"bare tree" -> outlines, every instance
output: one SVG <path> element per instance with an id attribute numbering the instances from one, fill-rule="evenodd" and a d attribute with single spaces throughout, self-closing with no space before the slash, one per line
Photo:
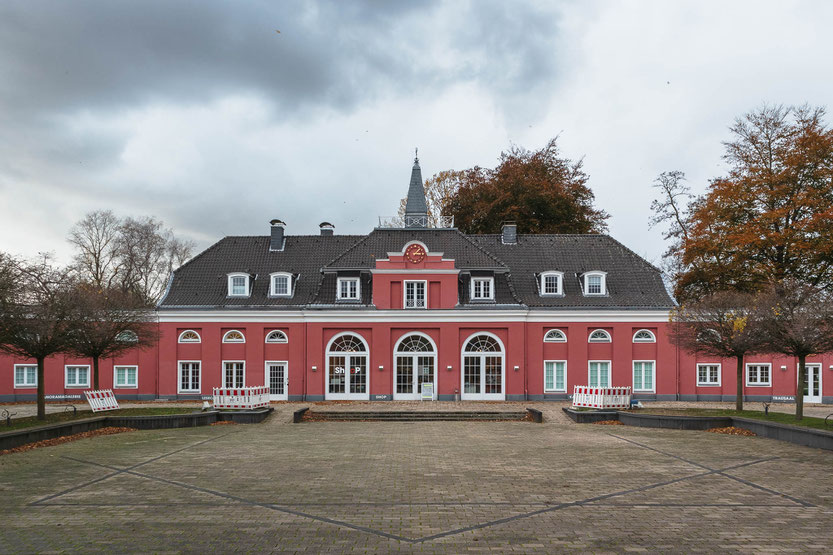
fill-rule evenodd
<path id="1" fill-rule="evenodd" d="M 111 210 L 90 212 L 83 219 L 76 223 L 70 231 L 69 242 L 77 248 L 74 258 L 75 267 L 79 274 L 100 288 L 108 288 L 112 286 L 119 272 L 120 259 L 119 254 L 120 230 L 121 222 Z"/>
<path id="2" fill-rule="evenodd" d="M 121 220 L 108 211 L 91 212 L 72 228 L 69 240 L 76 248 L 75 269 L 81 282 L 90 283 L 103 290 L 108 290 L 117 287 L 138 297 L 149 307 L 156 303 L 163 294 L 171 272 L 189 258 L 194 248 L 193 242 L 178 239 L 160 220 L 150 217 L 140 219 L 128 218 Z"/>
<path id="3" fill-rule="evenodd" d="M 725 291 L 713 294 L 697 302 L 683 305 L 672 311 L 670 338 L 682 348 L 694 352 L 700 352 L 714 356 L 736 359 L 737 383 L 736 410 L 743 410 L 744 356 L 765 350 L 761 335 L 761 330 L 754 296 L 745 293 L 730 291 Z"/>
<path id="4" fill-rule="evenodd" d="M 37 360 L 37 419 L 45 419 L 44 364 L 46 358 L 62 351 L 67 347 L 71 333 L 71 317 L 74 307 L 73 283 L 71 273 L 67 270 L 54 266 L 48 255 L 42 255 L 40 259 L 32 262 L 15 262 L 11 269 L 13 285 L 0 302 L 0 350 L 15 356 Z"/>
<path id="5" fill-rule="evenodd" d="M 799 364 L 795 395 L 796 403 L 796 420 L 803 419 L 803 396 L 806 385 L 806 360 L 808 356 L 825 353 L 833 350 L 833 294 L 819 286 L 812 285 L 789 279 L 772 286 L 762 295 L 761 306 L 761 315 L 763 335 L 768 350 L 798 358 Z"/>
<path id="6" fill-rule="evenodd" d="M 93 389 L 99 389 L 99 366 L 101 358 L 111 358 L 134 349 L 145 349 L 154 346 L 159 338 L 153 311 L 148 309 L 144 301 L 131 293 L 115 288 L 101 289 L 93 284 L 78 284 L 75 293 L 75 305 L 71 323 L 72 327 L 71 339 L 68 346 L 68 351 L 80 357 L 89 357 L 93 364 Z"/>

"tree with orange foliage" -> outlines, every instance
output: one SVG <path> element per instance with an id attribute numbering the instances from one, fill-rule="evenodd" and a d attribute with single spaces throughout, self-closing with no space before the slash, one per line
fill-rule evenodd
<path id="1" fill-rule="evenodd" d="M 737 119 L 731 128 L 732 140 L 725 143 L 724 160 L 730 165 L 727 175 L 712 180 L 705 195 L 687 200 L 678 181 L 670 189 L 659 182 L 664 200 L 654 204 L 657 219 L 671 221 L 670 231 L 665 235 L 673 241 L 666 255 L 672 262 L 676 297 L 683 301 L 721 290 L 758 291 L 771 282 L 777 283 L 789 278 L 833 290 L 833 192 L 833 130 L 824 123 L 825 108 L 804 106 L 799 107 L 765 106 Z"/>
<path id="2" fill-rule="evenodd" d="M 501 154 L 499 165 L 493 169 L 477 167 L 462 171 L 444 172 L 435 176 L 438 194 L 438 203 L 445 203 L 444 214 L 453 216 L 457 227 L 465 233 L 498 233 L 503 221 L 516 221 L 519 233 L 600 233 L 607 230 L 606 220 L 609 215 L 593 207 L 594 195 L 587 185 L 588 177 L 582 168 L 582 160 L 575 162 L 561 156 L 554 138 L 541 150 L 531 151 L 515 146 Z"/>

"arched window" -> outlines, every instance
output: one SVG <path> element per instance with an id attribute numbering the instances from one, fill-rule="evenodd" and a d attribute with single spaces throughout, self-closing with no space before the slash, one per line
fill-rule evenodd
<path id="1" fill-rule="evenodd" d="M 200 335 L 194 330 L 184 330 L 180 335 L 178 339 L 178 343 L 200 343 L 201 339 Z"/>
<path id="2" fill-rule="evenodd" d="M 501 352 L 502 350 L 500 345 L 496 339 L 488 335 L 477 335 L 469 340 L 465 347 L 465 352 L 473 352 L 477 353 L 482 352 Z"/>
<path id="3" fill-rule="evenodd" d="M 555 271 L 548 271 L 541 274 L 539 292 L 541 296 L 555 296 L 563 294 L 563 273 Z"/>
<path id="4" fill-rule="evenodd" d="M 267 343 L 288 343 L 288 339 L 287 335 L 283 332 L 279 330 L 274 330 L 267 335 L 265 341 Z"/>
<path id="5" fill-rule="evenodd" d="M 611 342 L 611 337 L 609 333 L 605 330 L 597 329 L 592 332 L 589 336 L 588 341 L 591 342 L 603 343 L 607 343 Z"/>
<path id="6" fill-rule="evenodd" d="M 436 391 L 435 369 L 436 365 L 436 347 L 429 337 L 419 332 L 412 332 L 404 336 L 396 343 L 394 351 L 394 400 L 412 400 L 421 399 L 423 394 L 430 393 L 435 399 Z"/>
<path id="7" fill-rule="evenodd" d="M 556 329 L 552 329 L 547 332 L 544 337 L 544 342 L 567 342 L 567 338 L 563 331 Z"/>
<path id="8" fill-rule="evenodd" d="M 222 341 L 224 343 L 245 343 L 245 337 L 240 331 L 236 330 L 230 330 L 224 334 Z"/>
<path id="9" fill-rule="evenodd" d="M 643 329 L 638 331 L 634 334 L 633 339 L 633 343 L 652 343 L 656 342 L 655 336 L 651 330 Z"/>
<path id="10" fill-rule="evenodd" d="M 325 399 L 369 399 L 369 362 L 368 347 L 364 340 L 356 334 L 345 333 L 332 339 L 327 349 L 326 357 L 327 371 L 327 389 L 325 395 Z"/>
<path id="11" fill-rule="evenodd" d="M 117 334 L 116 340 L 123 343 L 138 343 L 138 335 L 131 330 L 125 330 Z"/>

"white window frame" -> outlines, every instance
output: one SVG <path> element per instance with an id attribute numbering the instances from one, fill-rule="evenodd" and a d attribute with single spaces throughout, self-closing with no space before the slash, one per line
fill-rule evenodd
<path id="1" fill-rule="evenodd" d="M 222 340 L 222 343 L 235 343 L 239 344 L 246 343 L 245 334 L 241 331 L 237 329 L 231 329 L 224 333 Z M 239 333 L 243 340 L 233 340 L 227 339 L 228 335 L 234 332 Z"/>
<path id="2" fill-rule="evenodd" d="M 721 363 L 713 363 L 706 362 L 702 363 L 696 363 L 696 378 L 698 387 L 720 387 L 722 383 L 722 367 Z M 702 382 L 700 379 L 700 366 L 717 366 L 717 382 Z"/>
<path id="3" fill-rule="evenodd" d="M 138 389 L 138 365 L 114 365 L 113 370 L 113 389 Z M 130 369 L 134 369 L 136 378 L 135 384 L 131 385 L 119 385 L 117 380 L 118 374 L 118 368 Z"/>
<path id="4" fill-rule="evenodd" d="M 71 389 L 90 388 L 90 382 L 91 366 L 82 364 L 69 364 L 64 366 L 65 370 L 64 376 L 65 378 L 65 389 Z M 67 379 L 68 377 L 68 368 L 87 368 L 86 377 L 86 383 L 78 383 L 70 384 Z"/>
<path id="5" fill-rule="evenodd" d="M 632 386 L 634 392 L 655 393 L 656 391 L 656 360 L 632 360 Z M 652 388 L 646 388 L 642 387 L 637 389 L 635 381 L 634 383 L 635 364 L 646 364 L 651 363 L 652 379 L 651 378 Z M 643 387 L 644 385 L 644 375 L 643 377 Z"/>
<path id="6" fill-rule="evenodd" d="M 195 330 L 191 329 L 186 329 L 188 330 L 183 330 L 180 334 L 178 338 L 178 343 L 192 343 L 196 344 L 201 343 L 201 337 L 200 333 Z M 197 335 L 197 340 L 183 339 L 184 334 L 191 332 Z"/>
<path id="7" fill-rule="evenodd" d="M 656 336 L 651 330 L 647 329 L 641 329 L 634 332 L 632 343 L 656 343 Z M 644 332 L 650 334 L 650 339 L 645 339 L 637 338 L 637 335 Z"/>
<path id="8" fill-rule="evenodd" d="M 287 334 L 281 330 L 271 330 L 266 336 L 265 343 L 270 344 L 284 344 L 288 343 L 288 334 Z M 277 334 L 279 334 L 284 338 L 279 340 L 270 340 L 270 337 Z"/>
<path id="9" fill-rule="evenodd" d="M 246 386 L 246 364 L 245 360 L 223 360 L 221 364 L 222 375 L 221 378 L 221 387 L 228 389 L 242 388 Z M 242 369 L 242 381 L 243 385 L 241 386 L 234 385 L 230 386 L 226 386 L 226 374 L 227 370 L 226 365 L 229 364 L 242 364 L 243 368 Z M 232 370 L 236 373 L 236 368 Z"/>
<path id="10" fill-rule="evenodd" d="M 772 363 L 763 363 L 753 362 L 751 363 L 746 363 L 745 367 L 746 381 L 746 387 L 772 387 Z M 768 382 L 759 382 L 761 381 L 751 382 L 750 377 L 749 369 L 753 366 L 764 366 L 768 367 Z M 760 373 L 758 371 L 757 376 L 759 377 Z"/>
<path id="11" fill-rule="evenodd" d="M 593 329 L 588 336 L 588 343 L 612 343 L 612 338 L 611 334 L 607 331 L 603 329 Z M 603 333 L 606 337 L 606 339 L 593 339 L 592 336 L 598 332 Z"/>
<path id="12" fill-rule="evenodd" d="M 344 301 L 357 301 L 361 300 L 361 283 L 359 277 L 338 277 L 337 280 L 337 299 Z M 342 282 L 355 282 L 356 288 L 356 293 L 355 297 L 348 297 L 342 296 Z"/>
<path id="13" fill-rule="evenodd" d="M 540 296 L 563 296 L 563 273 L 555 271 L 548 271 L 540 274 L 539 293 Z M 546 277 L 557 277 L 557 291 L 554 293 L 546 291 Z"/>
<path id="14" fill-rule="evenodd" d="M 582 276 L 583 280 L 583 290 L 584 296 L 604 296 L 607 294 L 606 283 L 606 272 L 594 271 L 592 272 L 587 272 Z M 589 284 L 589 277 L 600 277 L 600 292 L 591 294 Z"/>
<path id="15" fill-rule="evenodd" d="M 15 389 L 28 389 L 37 387 L 37 364 L 13 364 L 14 377 L 13 375 Z M 17 380 L 17 368 L 35 368 L 34 377 L 34 382 L 30 383 L 26 381 L 26 377 L 28 373 L 24 370 L 24 382 L 20 384 Z"/>
<path id="16" fill-rule="evenodd" d="M 202 389 L 201 385 L 202 383 L 202 367 L 201 360 L 179 360 L 177 363 L 177 393 L 190 394 L 201 393 Z M 198 378 L 199 385 L 198 389 L 182 389 L 182 379 L 183 364 L 195 364 L 193 363 L 199 364 L 199 380 Z M 191 381 L 189 378 L 189 384 Z"/>
<path id="17" fill-rule="evenodd" d="M 277 272 L 270 274 L 270 297 L 289 298 L 293 296 L 293 291 L 292 274 L 285 272 Z M 279 294 L 276 289 L 276 279 L 281 277 L 285 277 L 287 281 L 287 292 Z"/>
<path id="18" fill-rule="evenodd" d="M 566 343 L 567 341 L 566 333 L 563 330 L 556 328 L 547 331 L 544 335 L 543 342 L 562 343 Z M 550 334 L 554 334 L 555 338 L 550 338 Z"/>
<path id="19" fill-rule="evenodd" d="M 236 273 L 231 273 L 227 275 L 227 291 L 228 297 L 248 297 L 250 293 L 250 278 L 249 274 L 238 272 Z M 244 278 L 244 285 L 245 293 L 233 293 L 233 282 L 234 278 L 240 278 L 240 277 Z"/>
<path id="20" fill-rule="evenodd" d="M 472 277 L 470 281 L 470 300 L 494 300 L 495 296 L 494 285 L 494 277 Z M 489 288 L 489 296 L 476 296 L 476 282 L 487 283 Z"/>
<path id="21" fill-rule="evenodd" d="M 418 310 L 427 309 L 428 305 L 428 284 L 427 280 L 403 280 L 403 308 L 408 309 L 413 309 Z M 415 284 L 414 295 L 415 302 L 417 299 L 416 292 L 417 294 L 416 284 L 422 284 L 423 288 L 424 306 L 408 306 L 407 299 L 407 294 L 408 284 Z"/>
<path id="22" fill-rule="evenodd" d="M 543 385 L 544 389 L 544 393 L 566 393 L 567 389 L 567 368 L 568 364 L 566 360 L 543 360 L 543 377 L 544 381 Z M 546 384 L 546 367 L 547 363 L 553 363 L 553 371 L 555 372 L 555 365 L 558 363 L 563 363 L 564 371 L 564 386 L 562 389 L 558 389 L 557 382 L 555 374 L 553 376 L 553 389 L 547 389 Z"/>
<path id="23" fill-rule="evenodd" d="M 587 379 L 588 387 L 608 388 L 611 387 L 612 381 L 612 360 L 588 360 Z M 607 385 L 592 385 L 590 382 L 590 365 L 593 363 L 607 363 L 608 371 L 608 378 Z"/>

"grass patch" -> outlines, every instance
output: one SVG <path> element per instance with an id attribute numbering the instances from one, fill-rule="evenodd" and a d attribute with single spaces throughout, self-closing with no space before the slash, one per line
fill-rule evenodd
<path id="1" fill-rule="evenodd" d="M 796 420 L 794 414 L 770 411 L 767 416 L 761 411 L 745 410 L 741 411 L 737 411 L 733 409 L 709 409 L 692 408 L 688 409 L 647 409 L 638 412 L 644 414 L 680 415 L 683 416 L 734 416 L 803 427 L 833 431 L 833 425 L 826 425 L 823 418 L 805 416 L 801 421 Z"/>
<path id="2" fill-rule="evenodd" d="M 189 407 L 150 407 L 146 408 L 131 408 L 95 413 L 90 410 L 80 410 L 74 415 L 72 411 L 64 412 L 47 413 L 45 420 L 38 420 L 35 416 L 12 419 L 11 426 L 6 426 L 5 421 L 0 422 L 0 433 L 51 424 L 56 424 L 98 416 L 148 416 L 182 414 L 188 414 L 196 411 Z"/>

